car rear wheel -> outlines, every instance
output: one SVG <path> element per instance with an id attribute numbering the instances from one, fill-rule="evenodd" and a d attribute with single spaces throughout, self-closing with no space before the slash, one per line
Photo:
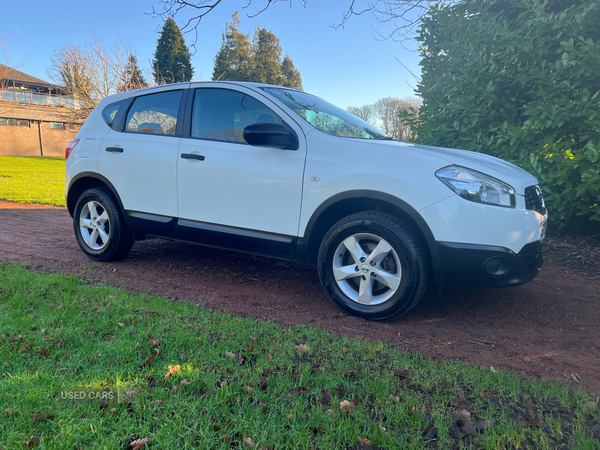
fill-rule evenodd
<path id="1" fill-rule="evenodd" d="M 428 282 L 428 267 L 426 255 L 422 249 L 418 238 L 408 225 L 394 216 L 382 213 L 364 212 L 351 215 L 337 222 L 324 237 L 319 250 L 318 265 L 320 279 L 328 296 L 342 309 L 352 314 L 371 320 L 388 320 L 406 313 L 416 305 L 425 292 Z"/>
<path id="2" fill-rule="evenodd" d="M 88 257 L 97 261 L 108 261 L 121 259 L 126 256 L 133 244 L 132 232 L 127 228 L 120 210 L 108 192 L 102 189 L 94 188 L 85 191 L 79 198 L 75 207 L 73 218 L 74 230 L 79 246 Z"/>

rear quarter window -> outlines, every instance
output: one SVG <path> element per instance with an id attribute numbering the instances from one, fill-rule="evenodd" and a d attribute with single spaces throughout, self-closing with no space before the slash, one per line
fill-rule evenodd
<path id="1" fill-rule="evenodd" d="M 122 101 L 115 102 L 108 105 L 104 108 L 102 112 L 102 116 L 108 126 L 112 128 L 116 116 L 120 108 L 125 102 L 125 100 L 120 100 Z"/>

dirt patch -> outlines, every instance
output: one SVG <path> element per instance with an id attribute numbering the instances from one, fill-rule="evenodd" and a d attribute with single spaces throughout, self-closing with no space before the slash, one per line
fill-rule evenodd
<path id="1" fill-rule="evenodd" d="M 159 239 L 137 242 L 126 260 L 116 263 L 95 263 L 84 256 L 74 240 L 71 219 L 65 209 L 0 202 L 0 261 L 28 261 L 33 269 L 74 274 L 84 279 L 203 305 L 208 308 L 290 324 L 311 325 L 339 333 L 383 341 L 430 358 L 468 361 L 486 368 L 507 369 L 522 372 L 531 377 L 545 377 L 568 382 L 573 387 L 581 386 L 593 392 L 600 392 L 600 269 L 600 246 L 595 237 L 548 238 L 543 247 L 546 263 L 538 277 L 527 285 L 501 289 L 448 289 L 439 294 L 433 288 L 411 313 L 391 323 L 375 323 L 345 315 L 327 299 L 321 288 L 316 270 L 304 264 L 267 258 Z"/>

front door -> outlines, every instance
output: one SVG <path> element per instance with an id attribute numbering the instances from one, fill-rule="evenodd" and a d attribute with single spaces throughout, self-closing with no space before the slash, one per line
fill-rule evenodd
<path id="1" fill-rule="evenodd" d="M 301 129 L 288 118 L 286 122 L 297 132 L 300 143 L 299 149 L 294 151 L 271 148 L 252 147 L 244 142 L 242 134 L 244 127 L 252 123 L 273 121 L 281 123 L 286 113 L 277 114 L 274 110 L 255 98 L 251 90 L 241 87 L 236 89 L 216 88 L 196 88 L 193 97 L 191 136 L 181 140 L 178 162 L 178 191 L 179 225 L 208 229 L 220 232 L 266 238 L 283 239 L 297 236 L 301 205 L 302 185 L 306 153 L 305 141 Z"/>

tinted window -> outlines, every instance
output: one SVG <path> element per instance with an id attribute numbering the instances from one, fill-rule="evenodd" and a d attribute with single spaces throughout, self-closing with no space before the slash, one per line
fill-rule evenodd
<path id="1" fill-rule="evenodd" d="M 105 121 L 109 127 L 112 127 L 114 123 L 114 120 L 120 108 L 125 101 L 126 100 L 122 100 L 108 105 L 102 110 L 102 115 Z"/>
<path id="2" fill-rule="evenodd" d="M 182 90 L 163 92 L 137 97 L 129 111 L 127 116 L 126 127 L 126 131 L 132 132 L 171 135 L 175 134 L 178 112 L 182 94 Z"/>
<path id="3" fill-rule="evenodd" d="M 64 130 L 65 129 L 65 125 L 64 123 L 54 122 L 49 122 L 50 129 L 60 130 Z"/>
<path id="4" fill-rule="evenodd" d="M 282 119 L 270 109 L 257 100 L 241 92 L 224 89 L 205 88 L 196 90 L 194 98 L 191 136 L 200 138 L 238 142 L 245 142 L 243 138 L 243 130 L 247 125 L 259 122 L 273 122 L 282 123 Z"/>

